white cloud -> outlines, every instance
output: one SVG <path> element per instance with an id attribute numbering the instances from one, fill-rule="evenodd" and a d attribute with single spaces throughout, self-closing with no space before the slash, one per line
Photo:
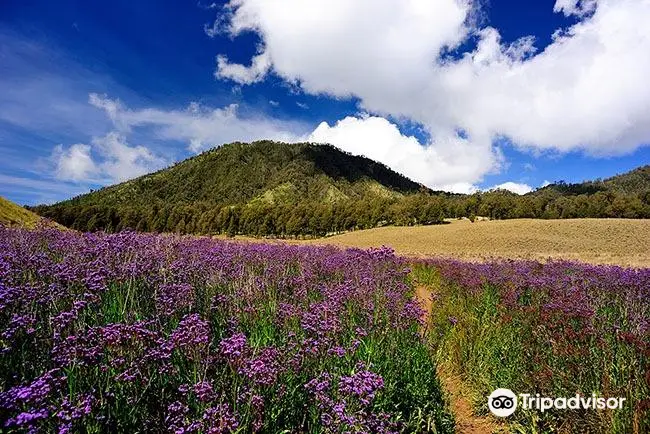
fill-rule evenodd
<path id="1" fill-rule="evenodd" d="M 58 145 L 53 151 L 51 158 L 55 166 L 55 175 L 59 180 L 91 183 L 118 182 L 134 178 L 160 168 L 167 164 L 166 160 L 157 156 L 145 146 L 132 146 L 128 144 L 125 137 L 116 132 L 112 132 L 104 136 L 92 138 L 92 146 L 85 144 L 74 144 L 66 149 L 62 145 Z M 96 157 L 91 156 L 94 150 Z"/>
<path id="2" fill-rule="evenodd" d="M 431 143 L 424 145 L 423 155 L 436 155 L 427 160 L 429 175 L 417 175 L 435 185 L 442 185 L 450 178 L 470 184 L 498 167 L 499 159 L 491 156 L 499 150 L 490 150 L 495 137 L 508 137 L 519 147 L 537 152 L 583 150 L 592 155 L 611 155 L 627 153 L 650 141 L 650 87 L 646 84 L 650 71 L 650 0 L 558 0 L 553 8 L 556 12 L 579 17 L 580 23 L 565 29 L 558 29 L 551 44 L 537 53 L 532 36 L 510 43 L 503 43 L 497 28 L 475 26 L 471 16 L 478 2 L 471 0 L 315 0 L 307 2 L 299 0 L 230 0 L 220 27 L 234 37 L 245 31 L 257 32 L 262 40 L 258 53 L 247 66 L 218 61 L 216 75 L 244 84 L 260 81 L 271 71 L 310 94 L 326 94 L 336 97 L 358 97 L 362 108 L 373 114 L 411 120 L 423 124 L 431 136 Z M 445 57 L 446 50 L 466 41 L 470 35 L 478 35 L 479 42 L 474 50 L 454 60 Z M 421 160 L 413 159 L 405 173 L 425 174 Z M 461 175 L 450 175 L 446 165 L 458 165 Z M 467 141 L 454 135 L 459 128 L 467 133 Z M 488 158 L 481 164 L 475 153 Z M 363 153 L 375 152 L 364 147 Z M 371 148 L 371 140 L 363 140 Z"/>
<path id="3" fill-rule="evenodd" d="M 481 179 L 478 174 L 485 173 L 498 163 L 500 157 L 488 144 L 482 147 L 470 146 L 468 142 L 454 134 L 448 137 L 440 137 L 434 144 L 422 145 L 415 137 L 402 135 L 396 125 L 381 117 L 365 116 L 363 117 L 347 117 L 331 126 L 323 121 L 308 137 L 308 141 L 329 143 L 356 155 L 362 155 L 385 164 L 394 170 L 434 189 L 438 189 L 466 193 L 478 190 L 473 184 Z"/>
<path id="4" fill-rule="evenodd" d="M 131 110 L 116 100 L 112 100 L 105 96 L 91 94 L 89 100 L 91 104 L 106 111 L 109 116 L 120 131 L 126 133 L 133 128 L 148 126 L 154 128 L 154 133 L 159 139 L 185 141 L 192 152 L 198 152 L 211 147 L 234 141 L 250 141 L 262 139 L 267 139 L 283 141 L 294 141 L 309 130 L 306 126 L 297 122 L 279 121 L 260 116 L 245 117 L 240 115 L 238 106 L 233 104 L 223 108 L 214 109 L 201 106 L 194 102 L 185 110 L 171 110 L 167 111 L 154 108 L 145 108 L 137 110 Z"/>
<path id="5" fill-rule="evenodd" d="M 270 69 L 271 65 L 269 57 L 265 51 L 252 58 L 251 66 L 247 67 L 239 64 L 234 64 L 229 62 L 226 56 L 222 55 L 217 56 L 217 69 L 215 73 L 215 77 L 220 78 L 227 78 L 241 84 L 251 84 L 260 81 Z"/>
<path id="6" fill-rule="evenodd" d="M 540 186 L 540 188 L 542 188 L 552 184 L 550 181 L 546 180 L 544 180 Z"/>
<path id="7" fill-rule="evenodd" d="M 65 150 L 62 145 L 57 145 L 53 151 L 52 156 L 55 166 L 55 171 L 57 178 L 62 179 L 76 181 L 86 180 L 96 175 L 98 169 L 93 160 L 91 154 L 91 146 L 84 144 L 74 144 Z"/>
<path id="8" fill-rule="evenodd" d="M 61 200 L 73 193 L 78 194 L 86 190 L 75 183 L 67 183 L 49 179 L 35 179 L 26 177 L 5 175 L 0 174 L 0 186 L 2 186 L 2 191 L 10 191 L 13 193 L 17 191 L 23 194 L 38 196 L 45 194 L 58 193 L 63 193 L 59 200 Z"/>
<path id="9" fill-rule="evenodd" d="M 105 96 L 101 96 L 95 93 L 90 93 L 88 99 L 90 104 L 96 107 L 104 110 L 111 120 L 116 120 L 118 112 L 125 110 L 119 100 L 111 100 Z"/>
<path id="10" fill-rule="evenodd" d="M 141 145 L 137 146 L 130 146 L 126 141 L 125 137 L 116 132 L 112 132 L 104 136 L 93 139 L 93 144 L 103 158 L 101 165 L 102 172 L 109 176 L 113 180 L 118 181 L 122 181 L 136 177 L 162 167 L 167 163 L 163 158 L 157 156 L 147 148 Z"/>
<path id="11" fill-rule="evenodd" d="M 554 12 L 562 12 L 566 16 L 575 15 L 580 16 L 584 16 L 594 12 L 596 8 L 597 4 L 597 0 L 557 0 L 554 6 Z"/>
<path id="12" fill-rule="evenodd" d="M 14 195 L 18 203 L 34 204 L 52 203 L 66 199 L 88 191 L 87 187 L 75 182 L 70 183 L 48 178 L 36 179 L 19 176 L 12 176 L 0 174 L 0 191 L 7 192 L 7 196 L 10 200 Z"/>
<path id="13" fill-rule="evenodd" d="M 269 100 L 269 104 L 275 107 L 278 107 L 280 105 L 278 101 L 273 100 Z"/>
<path id="14" fill-rule="evenodd" d="M 496 190 L 500 189 L 505 190 L 521 195 L 531 192 L 533 189 L 532 187 L 524 183 L 517 183 L 509 181 L 489 188 L 489 190 Z"/>

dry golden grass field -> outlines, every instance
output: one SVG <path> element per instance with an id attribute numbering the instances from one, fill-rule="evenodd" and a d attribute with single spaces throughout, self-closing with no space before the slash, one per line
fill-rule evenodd
<path id="1" fill-rule="evenodd" d="M 606 219 L 579 219 L 557 220 L 516 219 L 514 220 L 480 221 L 472 223 L 467 220 L 457 220 L 444 225 L 407 227 L 386 227 L 352 232 L 321 239 L 301 241 L 287 241 L 292 243 L 329 244 L 338 246 L 368 248 L 384 245 L 391 246 L 399 254 L 410 256 L 444 256 L 482 260 L 492 258 L 519 258 L 545 260 L 550 258 L 576 260 L 592 263 L 603 263 L 639 267 L 650 267 L 650 220 Z"/>
<path id="2" fill-rule="evenodd" d="M 29 228 L 33 228 L 41 219 L 39 216 L 32 212 L 27 210 L 21 206 L 7 200 L 0 196 L 0 223 L 9 226 L 21 226 Z"/>

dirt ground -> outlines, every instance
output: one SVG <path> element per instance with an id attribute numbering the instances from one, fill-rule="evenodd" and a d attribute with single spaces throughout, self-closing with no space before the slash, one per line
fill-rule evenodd
<path id="1" fill-rule="evenodd" d="M 650 220 L 612 219 L 578 219 L 558 220 L 514 219 L 515 220 L 481 221 L 455 220 L 443 225 L 406 227 L 387 227 L 351 232 L 322 239 L 298 241 L 292 239 L 291 243 L 330 244 L 338 246 L 367 248 L 385 245 L 392 247 L 398 254 L 417 257 L 442 256 L 481 260 L 498 257 L 545 260 L 550 258 L 576 260 L 584 262 L 639 267 L 650 267 Z"/>

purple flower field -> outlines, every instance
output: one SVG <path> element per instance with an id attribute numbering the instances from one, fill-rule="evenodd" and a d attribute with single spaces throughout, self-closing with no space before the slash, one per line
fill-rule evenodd
<path id="1" fill-rule="evenodd" d="M 648 432 L 650 428 L 650 270 L 555 262 L 509 261 L 474 263 L 443 259 L 406 262 L 387 248 L 366 251 L 272 244 L 246 244 L 199 238 L 121 232 L 117 234 L 84 234 L 47 228 L 33 231 L 0 228 L 0 429 L 4 432 L 166 432 L 182 433 L 277 432 L 453 432 L 455 423 L 436 373 L 437 363 L 456 374 L 475 391 L 474 412 L 487 415 L 486 396 L 497 387 L 546 396 L 600 395 L 626 398 L 627 406 L 618 412 L 550 411 L 543 414 L 519 410 L 505 422 L 515 432 Z M 427 317 L 415 295 L 414 284 L 427 286 L 432 292 L 432 312 Z"/>
<path id="2" fill-rule="evenodd" d="M 110 235 L 43 229 L 34 231 L 0 228 L 0 424 L 6 432 L 173 432 L 177 433 L 276 432 L 453 432 L 454 421 L 444 402 L 430 346 L 420 333 L 422 311 L 409 286 L 407 265 L 388 249 L 342 251 L 330 248 L 240 244 L 198 238 L 125 233 Z"/>

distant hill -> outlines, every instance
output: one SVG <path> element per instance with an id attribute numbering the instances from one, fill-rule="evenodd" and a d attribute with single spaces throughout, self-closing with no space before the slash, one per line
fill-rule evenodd
<path id="1" fill-rule="evenodd" d="M 0 224 L 8 226 L 16 226 L 21 227 L 34 228 L 42 219 L 40 216 L 0 196 Z"/>
<path id="2" fill-rule="evenodd" d="M 644 193 L 650 191 L 650 165 L 645 165 L 629 172 L 606 179 L 602 182 L 611 190 L 628 194 L 637 193 Z"/>
<path id="3" fill-rule="evenodd" d="M 260 141 L 248 144 L 237 142 L 218 147 L 154 173 L 95 191 L 52 205 L 33 207 L 34 211 L 73 229 L 117 231 L 129 228 L 141 231 L 268 236 L 321 236 L 352 230 L 391 225 L 441 224 L 445 218 L 486 216 L 492 219 L 531 218 L 547 219 L 593 217 L 650 218 L 650 165 L 611 178 L 576 184 L 558 182 L 522 196 L 502 190 L 464 195 L 433 191 L 368 158 L 352 155 L 332 146 L 304 143 L 292 144 Z"/>
<path id="4" fill-rule="evenodd" d="M 622 174 L 618 175 L 602 180 L 587 181 L 580 183 L 566 183 L 561 181 L 549 185 L 529 194 L 533 195 L 537 195 L 552 191 L 556 192 L 562 195 L 568 195 L 593 194 L 599 192 L 614 192 L 628 195 L 633 194 L 643 194 L 650 191 L 650 165 L 646 165 Z"/>

